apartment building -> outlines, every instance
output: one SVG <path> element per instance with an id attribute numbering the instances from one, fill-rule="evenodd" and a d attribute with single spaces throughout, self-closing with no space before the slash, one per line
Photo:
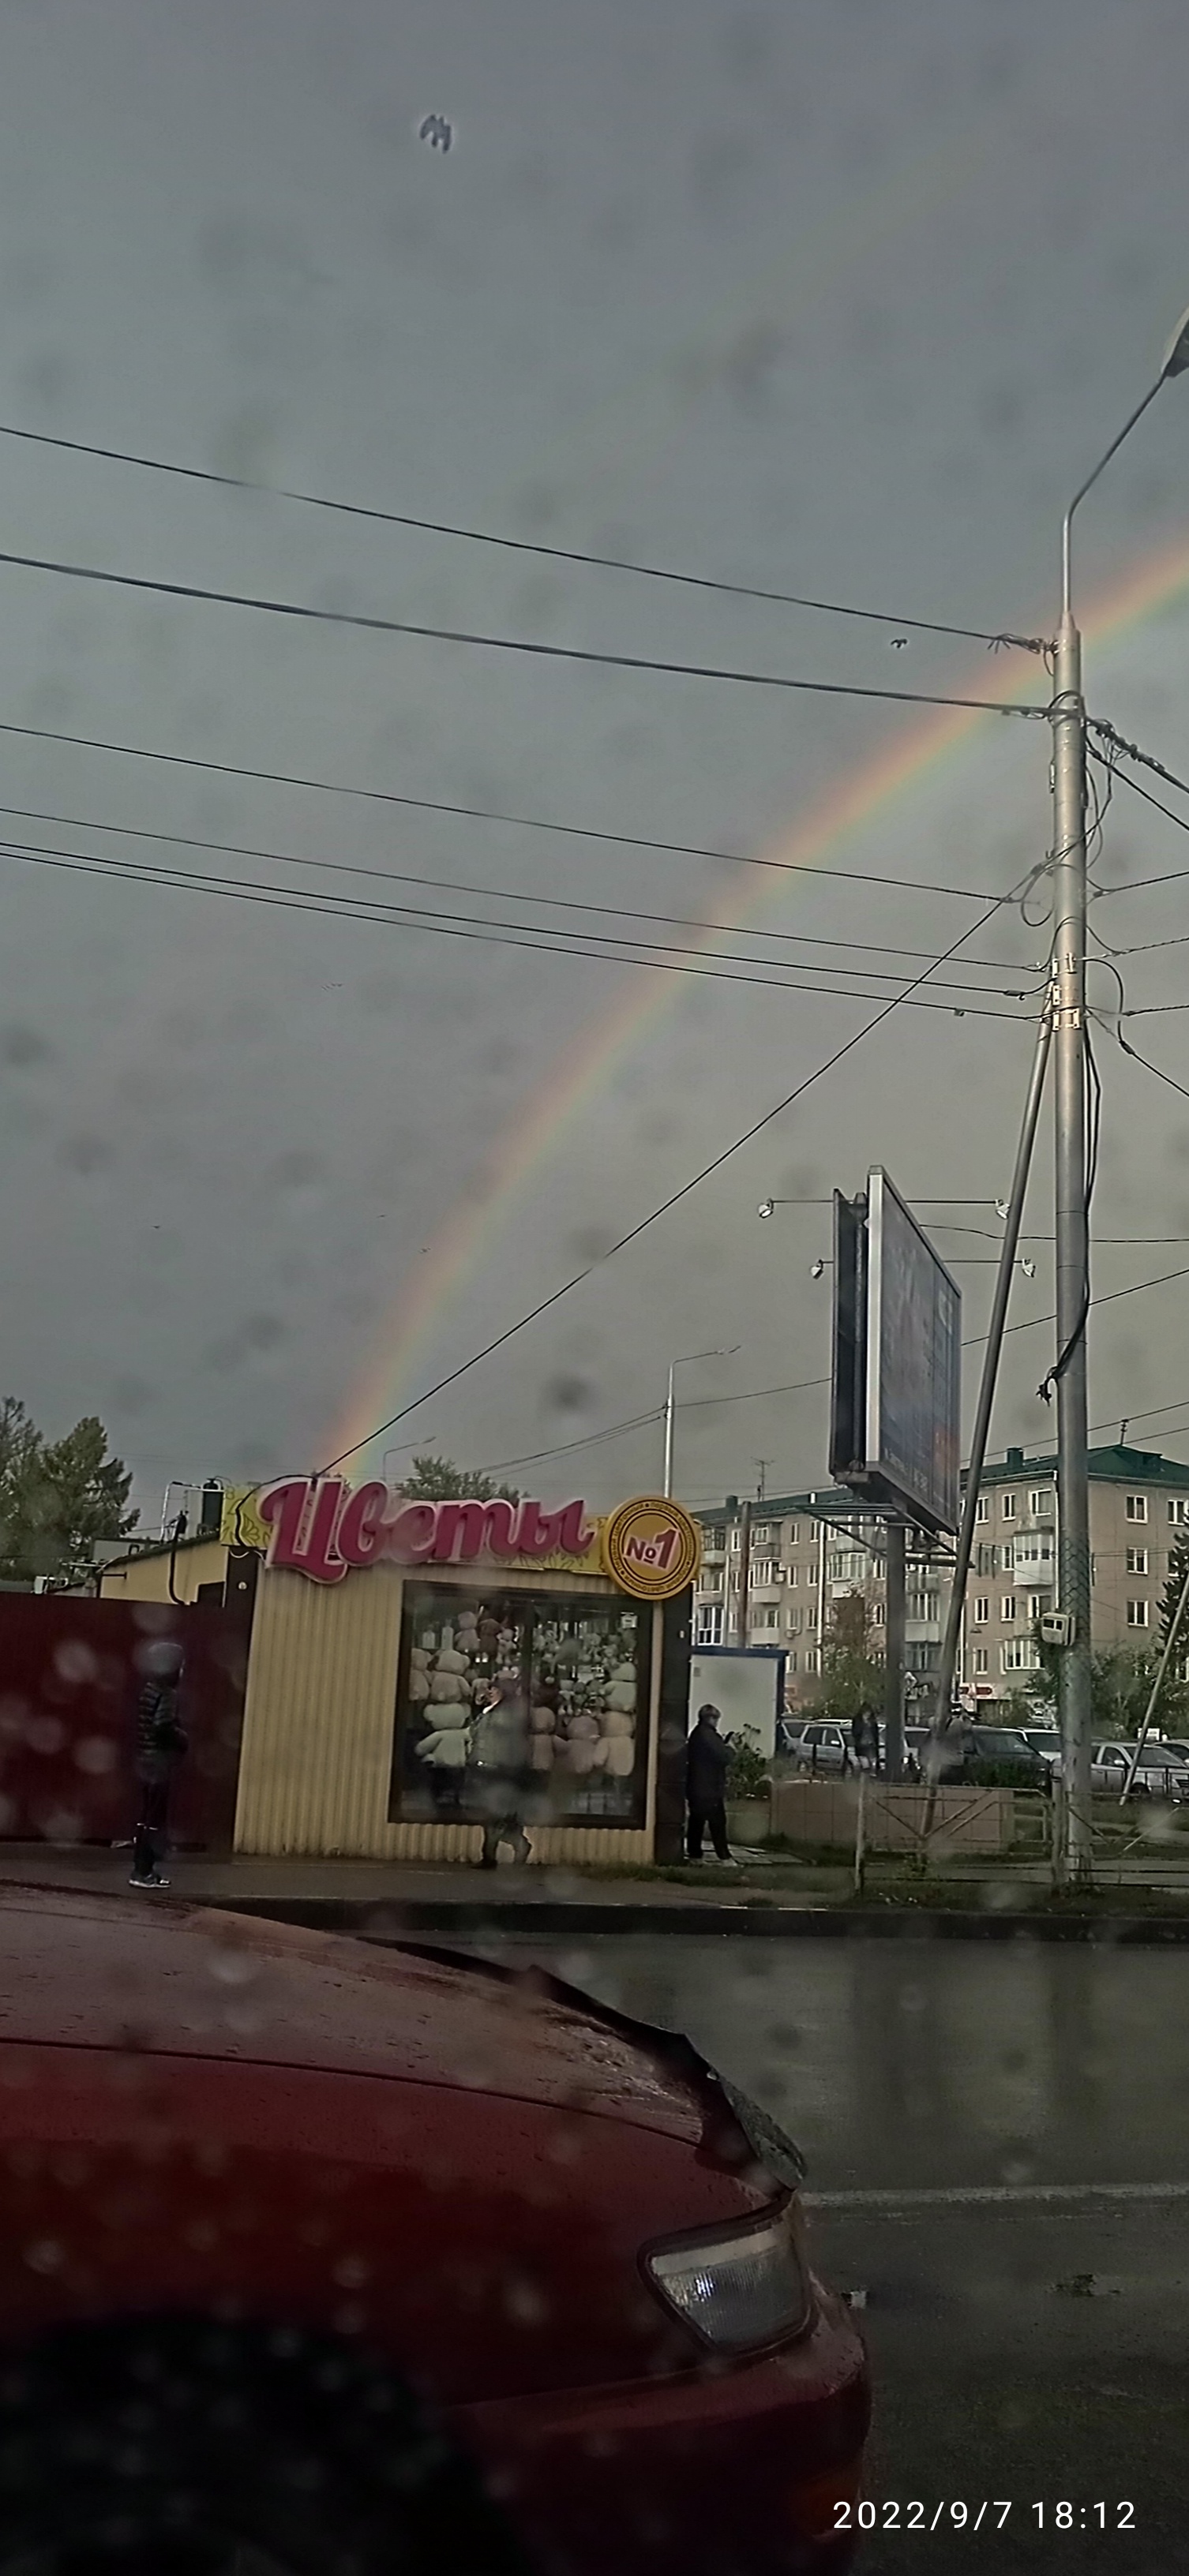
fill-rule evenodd
<path id="1" fill-rule="evenodd" d="M 856 1517 L 855 1499 L 838 1488 L 768 1498 L 752 1505 L 747 1643 L 779 1647 L 786 1655 L 786 1695 L 791 1705 L 812 1699 L 820 1675 L 823 1632 L 828 1636 L 834 1603 L 858 1591 L 867 1600 L 875 1630 L 885 1623 L 885 1593 L 881 1525 L 872 1517 Z M 703 1567 L 695 1605 L 695 1642 L 703 1646 L 738 1643 L 741 1582 L 741 1511 L 733 1496 L 720 1507 L 698 1513 L 703 1529 Z M 932 1550 L 924 1559 L 909 1558 L 906 1655 L 909 1672 L 923 1678 L 937 1666 L 944 1609 L 943 1572 Z"/>
<path id="2" fill-rule="evenodd" d="M 813 1699 L 834 1603 L 855 1591 L 866 1599 L 877 1631 L 886 1618 L 881 1527 L 873 1518 L 857 1518 L 853 1497 L 829 1487 L 753 1503 L 746 1643 L 782 1648 L 789 1704 Z M 1014 1448 L 983 1472 L 957 1679 L 978 1701 L 1002 1701 L 1026 1687 L 1039 1658 L 1032 1638 L 1037 1618 L 1056 1601 L 1056 1458 Z M 1142 1648 L 1158 1638 L 1160 1600 L 1172 1548 L 1189 1533 L 1189 1466 L 1119 1444 L 1091 1451 L 1092 1644 Z M 739 1642 L 741 1510 L 734 1497 L 700 1514 L 705 1554 L 695 1607 L 695 1641 L 703 1646 Z M 906 1640 L 907 1671 L 922 1684 L 936 1668 L 950 1589 L 945 1544 L 909 1558 Z"/>
<path id="3" fill-rule="evenodd" d="M 1037 1616 L 1055 1605 L 1057 1518 L 1055 1455 L 1028 1457 L 1022 1449 L 1008 1449 L 1005 1459 L 984 1470 L 967 1598 L 964 1646 L 964 1677 L 979 1699 L 999 1699 L 1024 1686 L 1039 1662 L 1032 1634 Z M 1091 1631 L 1094 1648 L 1153 1646 L 1158 1638 L 1160 1601 L 1172 1549 L 1189 1534 L 1189 1466 L 1120 1444 L 1090 1451 Z"/>

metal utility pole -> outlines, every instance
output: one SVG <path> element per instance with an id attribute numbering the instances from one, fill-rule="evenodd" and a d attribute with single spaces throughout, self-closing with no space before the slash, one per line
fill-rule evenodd
<path id="1" fill-rule="evenodd" d="M 1091 1875 L 1091 1683 L 1087 1364 L 1089 1249 L 1087 1182 L 1085 960 L 1087 898 L 1085 832 L 1086 764 L 1084 706 L 1081 693 L 1081 639 L 1068 604 L 1068 528 L 1066 524 L 1066 599 L 1059 631 L 1052 711 L 1054 855 L 1055 1151 L 1057 1479 L 1060 1518 L 1059 1605 L 1074 1620 L 1072 1643 L 1060 1653 L 1058 1696 L 1067 1802 L 1068 1867 L 1074 1880 Z"/>
<path id="2" fill-rule="evenodd" d="M 767 1471 L 773 1462 L 769 1459 L 757 1459 L 755 1463 L 758 1471 L 757 1480 L 757 1502 L 762 1506 L 766 1499 L 766 1483 Z"/>
<path id="3" fill-rule="evenodd" d="M 903 1522 L 888 1521 L 885 1525 L 886 1535 L 885 1574 L 886 1583 L 885 1714 L 885 1772 L 889 1782 L 899 1782 L 903 1775 L 904 1738 L 903 1733 L 905 1662 L 906 1600 L 906 1534 Z"/>
<path id="4" fill-rule="evenodd" d="M 664 1410 L 664 1446 L 663 1493 L 665 1498 L 671 1498 L 673 1487 L 674 1441 L 675 1423 L 675 1371 L 678 1366 L 713 1357 L 734 1355 L 740 1346 L 715 1346 L 709 1350 L 679 1356 L 671 1361 L 668 1372 L 666 1400 Z"/>
<path id="5" fill-rule="evenodd" d="M 1052 1036 L 1051 996 L 1040 1019 L 1009 1201 L 972 1436 L 957 1549 L 934 1698 L 933 1725 L 942 1729 L 950 1723 L 953 1687 L 975 1536 L 977 1507 L 986 1452 L 1011 1285 Z"/>
<path id="6" fill-rule="evenodd" d="M 1089 1878 L 1092 1867 L 1090 1764 L 1092 1728 L 1086 1330 L 1090 1299 L 1086 1108 L 1086 726 L 1081 684 L 1081 637 L 1072 613 L 1071 528 L 1078 507 L 1168 378 L 1189 370 L 1189 311 L 1170 342 L 1160 374 L 1070 501 L 1062 529 L 1062 604 L 1051 707 L 1053 766 L 1056 1303 L 1058 1355 L 1053 1374 L 1057 1392 L 1059 1603 L 1074 1621 L 1072 1643 L 1061 1651 L 1058 1685 L 1066 1798 L 1068 1871 L 1075 1880 Z"/>

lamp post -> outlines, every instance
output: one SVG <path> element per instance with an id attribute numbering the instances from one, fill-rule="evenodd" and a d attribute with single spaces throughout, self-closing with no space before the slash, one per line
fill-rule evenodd
<path id="1" fill-rule="evenodd" d="M 666 1499 L 672 1496 L 673 1455 L 675 1414 L 675 1370 L 679 1366 L 716 1356 L 730 1356 L 735 1354 L 740 1346 L 718 1347 L 693 1354 L 680 1355 L 669 1364 L 664 1420 L 664 1473 L 663 1492 Z"/>
<path id="2" fill-rule="evenodd" d="M 1061 1652 L 1058 1693 L 1067 1799 L 1067 1862 L 1074 1879 L 1091 1875 L 1091 1704 L 1090 1575 L 1086 1334 L 1089 1305 L 1089 1224 L 1087 1174 L 1085 977 L 1087 890 L 1085 821 L 1086 741 L 1081 671 L 1081 637 L 1072 611 L 1072 523 L 1079 506 L 1168 379 L 1189 370 L 1189 310 L 1174 333 L 1158 377 L 1070 500 L 1062 526 L 1062 605 L 1051 706 L 1054 894 L 1053 965 L 1053 1051 L 1055 1059 L 1055 1158 L 1057 1477 L 1060 1542 L 1059 1603 L 1074 1621 L 1072 1643 Z"/>

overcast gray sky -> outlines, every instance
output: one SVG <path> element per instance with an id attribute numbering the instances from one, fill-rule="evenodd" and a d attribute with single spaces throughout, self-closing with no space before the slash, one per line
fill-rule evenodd
<path id="1" fill-rule="evenodd" d="M 1052 631 L 1062 501 L 1143 390 L 1189 289 L 1183 144 L 1189 17 L 1159 0 L 820 0 L 743 8 L 718 0 L 177 0 L 9 0 L 0 17 L 0 420 L 501 533 L 997 631 Z M 723 923 L 755 879 L 757 938 L 718 937 L 719 973 L 689 976 L 0 860 L 3 1380 L 53 1432 L 98 1409 L 153 1511 L 167 1477 L 302 1469 L 416 1397 L 632 1225 L 812 1070 L 913 964 L 790 937 L 940 953 L 978 913 L 962 902 L 464 820 L 4 734 L 5 804 L 65 820 L 0 819 L 21 848 L 175 863 L 312 895 L 329 885 L 520 928 L 541 896 Z M 780 853 L 823 803 L 923 737 L 922 711 L 529 659 L 129 593 L 0 566 L 0 718 L 11 724 L 723 851 Z M 658 1407 L 672 1355 L 738 1343 L 738 1356 L 682 1372 L 687 1400 L 795 1384 L 828 1368 L 828 1210 L 755 1211 L 762 1196 L 823 1196 L 883 1161 L 909 1195 L 996 1194 L 1007 1182 L 1031 1034 L 970 1006 L 904 1011 L 642 1239 L 380 1445 L 420 1437 L 479 1465 L 556 1447 Z M 3 549 L 386 616 L 667 659 L 979 696 L 1004 681 L 985 649 L 372 525 L 0 439 Z M 1044 729 L 998 721 L 910 779 L 831 853 L 836 867 L 1006 891 L 1047 843 Z M 1189 1109 L 1103 1034 L 1102 1237 L 1189 1236 Z M 1086 605 L 1189 539 L 1189 408 L 1171 387 L 1086 510 L 1079 569 Z M 691 1496 L 822 1478 L 825 1401 L 813 1391 L 682 1410 L 677 1483 Z M 1089 646 L 1089 700 L 1185 774 L 1187 612 L 1176 594 L 1161 613 Z M 1103 1307 L 1091 1342 L 1092 1421 L 1189 1399 L 1185 1280 Z M 522 1471 L 522 1482 L 604 1501 L 656 1478 L 660 1431 L 649 1425 Z M 1098 872 L 1106 884 L 1189 863 L 1184 835 L 1117 789 Z M 1045 942 L 1015 914 L 991 926 L 942 976 L 1022 990 Z M 1189 924 L 1177 885 L 1103 902 L 1094 919 L 1113 948 L 1177 937 Z M 1045 1439 L 1035 1385 L 1053 1350 L 1045 1326 L 1014 1339 L 995 1437 Z M 744 956 L 878 969 L 859 997 L 734 981 Z M 1095 1256 L 1100 1293 L 1189 1265 L 1189 1247 L 1121 1241 Z M 1179 1002 L 1188 989 L 1176 946 L 1126 961 L 1129 1004 Z M 1133 1023 L 1135 1043 L 1189 1080 L 1189 1015 Z M 428 893 L 295 865 L 316 858 L 513 895 Z M 101 823 L 246 845 L 278 859 L 228 858 L 100 833 Z M 1042 1241 L 1016 1317 L 1051 1309 L 1051 1257 Z M 962 1269 L 968 1333 L 985 1319 L 991 1268 Z M 417 139 L 428 113 L 452 122 L 448 155 Z M 1046 1231 L 1044 1155 L 1028 1222 Z M 631 924 L 556 913 L 583 934 Z"/>

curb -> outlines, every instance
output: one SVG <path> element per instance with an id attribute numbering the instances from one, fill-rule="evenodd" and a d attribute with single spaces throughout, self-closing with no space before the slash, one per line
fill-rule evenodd
<path id="1" fill-rule="evenodd" d="M 677 1905 L 602 1904 L 582 1899 L 555 1901 L 410 1900 L 385 1903 L 336 1898 L 202 1896 L 187 1902 L 312 1929 L 352 1934 L 378 1942 L 434 1936 L 460 1940 L 543 1940 L 654 1936 L 912 1940 L 1033 1941 L 1152 1947 L 1189 1944 L 1189 1916 L 1132 1916 L 1085 1913 L 1056 1916 L 1031 1912 L 952 1909 L 794 1907 L 745 1900 Z"/>

